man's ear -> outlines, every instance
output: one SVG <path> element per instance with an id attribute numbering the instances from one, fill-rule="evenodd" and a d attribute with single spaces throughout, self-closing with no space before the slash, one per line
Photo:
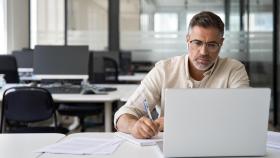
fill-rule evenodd
<path id="1" fill-rule="evenodd" d="M 221 43 L 223 46 L 224 39 L 225 38 L 221 38 Z"/>
<path id="2" fill-rule="evenodd" d="M 187 33 L 186 38 L 186 42 L 188 43 L 190 39 L 190 37 Z"/>

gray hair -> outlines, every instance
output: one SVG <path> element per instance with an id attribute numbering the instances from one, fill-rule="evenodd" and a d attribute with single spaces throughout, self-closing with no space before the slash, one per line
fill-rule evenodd
<path id="1" fill-rule="evenodd" d="M 212 12 L 208 11 L 203 11 L 193 16 L 189 24 L 188 34 L 189 34 L 191 30 L 194 26 L 198 26 L 206 28 L 213 27 L 218 29 L 220 33 L 220 34 L 222 38 L 224 34 L 224 24 L 220 17 Z"/>

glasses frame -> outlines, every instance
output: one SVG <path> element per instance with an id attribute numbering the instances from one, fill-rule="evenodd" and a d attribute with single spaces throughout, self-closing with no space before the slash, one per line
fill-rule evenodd
<path id="1" fill-rule="evenodd" d="M 200 49 L 205 45 L 207 50 L 210 52 L 215 52 L 219 50 L 222 44 L 215 42 L 206 42 L 198 40 L 194 39 L 196 40 L 192 40 L 188 42 L 190 47 L 191 47 L 196 50 Z M 211 44 L 215 44 L 217 46 L 215 47 L 216 48 L 209 46 Z M 199 45 L 193 42 L 199 42 L 202 44 L 200 45 Z"/>

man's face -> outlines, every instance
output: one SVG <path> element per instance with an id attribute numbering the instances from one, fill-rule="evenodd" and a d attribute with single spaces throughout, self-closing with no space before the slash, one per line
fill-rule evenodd
<path id="1" fill-rule="evenodd" d="M 218 29 L 212 27 L 206 28 L 198 26 L 194 26 L 190 31 L 188 35 L 187 36 L 187 40 L 189 55 L 190 66 L 195 69 L 201 71 L 205 71 L 209 69 L 214 63 L 217 58 L 222 44 L 224 39 L 222 38 Z"/>

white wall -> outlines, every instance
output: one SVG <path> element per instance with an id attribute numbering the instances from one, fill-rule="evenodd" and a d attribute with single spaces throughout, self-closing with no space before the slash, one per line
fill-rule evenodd
<path id="1" fill-rule="evenodd" d="M 29 13 L 28 6 L 28 0 L 8 0 L 7 3 L 7 49 L 9 54 L 14 50 L 18 50 L 24 48 L 28 48 L 29 46 L 29 18 L 28 11 Z"/>

